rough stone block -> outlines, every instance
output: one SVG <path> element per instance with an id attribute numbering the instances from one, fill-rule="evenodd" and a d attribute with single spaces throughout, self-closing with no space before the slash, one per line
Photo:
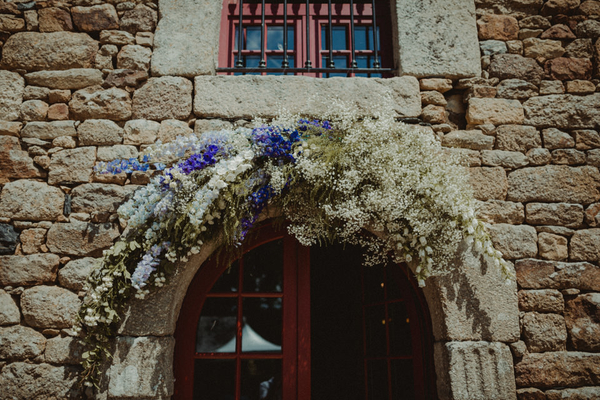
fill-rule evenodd
<path id="1" fill-rule="evenodd" d="M 496 77 L 501 80 L 510 79 L 518 79 L 527 81 L 537 85 L 539 85 L 544 75 L 544 71 L 535 60 L 516 54 L 499 54 L 494 56 L 493 56 L 488 70 L 491 77 Z"/>
<path id="2" fill-rule="evenodd" d="M 0 121 L 0 135 L 5 135 L 19 137 L 20 132 L 23 125 L 21 122 Z"/>
<path id="3" fill-rule="evenodd" d="M 97 224 L 75 221 L 69 223 L 59 224 L 54 224 L 49 230 L 47 234 L 47 245 L 50 251 L 59 254 L 82 256 L 95 255 L 100 254 L 102 249 L 108 248 L 119 235 L 118 229 L 109 223 Z"/>
<path id="4" fill-rule="evenodd" d="M 489 200 L 491 199 L 504 200 L 506 197 L 508 187 L 506 173 L 502 167 L 473 167 L 469 169 L 470 173 L 470 182 L 473 188 L 475 198 L 479 200 Z"/>
<path id="5" fill-rule="evenodd" d="M 552 163 L 559 165 L 580 165 L 585 164 L 586 160 L 586 154 L 581 151 L 573 149 L 559 149 L 552 151 Z"/>
<path id="6" fill-rule="evenodd" d="M 19 325 L 8 327 L 0 327 L 0 359 L 11 361 L 12 360 L 22 360 L 39 356 L 44 350 L 46 343 L 46 338 L 40 333 L 31 328 Z"/>
<path id="7" fill-rule="evenodd" d="M 499 40 L 503 41 L 512 40 L 516 40 L 518 37 L 519 26 L 516 18 L 506 15 L 485 14 L 477 21 L 477 25 L 479 33 L 479 38 L 483 40 Z"/>
<path id="8" fill-rule="evenodd" d="M 435 76 L 453 79 L 480 75 L 480 65 L 474 2 L 466 0 L 434 0 L 424 3 L 419 0 L 398 0 L 392 3 L 395 7 L 395 15 L 392 22 L 397 24 L 398 41 L 394 45 L 397 56 L 396 63 L 399 67 L 399 74 L 421 77 L 428 77 Z"/>
<path id="9" fill-rule="evenodd" d="M 11 36 L 3 46 L 2 66 L 13 69 L 24 69 L 28 71 L 51 70 L 62 70 L 74 68 L 89 68 L 93 66 L 94 58 L 98 49 L 98 43 L 84 33 L 62 32 L 45 33 L 31 32 L 20 32 Z"/>
<path id="10" fill-rule="evenodd" d="M 103 146 L 116 144 L 120 144 L 123 140 L 124 130 L 111 120 L 97 119 L 88 119 L 80 124 L 77 129 L 81 146 Z"/>
<path id="11" fill-rule="evenodd" d="M 114 213 L 138 187 L 134 185 L 129 185 L 125 186 L 95 183 L 90 183 L 78 186 L 71 192 L 72 200 L 72 211 L 78 213 Z"/>
<path id="12" fill-rule="evenodd" d="M 494 223 L 521 224 L 524 220 L 525 214 L 523 205 L 520 203 L 508 202 L 497 200 L 490 200 L 477 203 L 477 217 L 487 222 Z"/>
<path id="13" fill-rule="evenodd" d="M 20 312 L 18 307 L 12 297 L 8 293 L 1 289 L 0 290 L 0 326 L 19 324 L 20 320 Z"/>
<path id="14" fill-rule="evenodd" d="M 43 248 L 44 248 L 46 229 L 41 228 L 23 229 L 19 238 L 21 242 L 21 248 L 24 254 L 28 254 L 41 253 Z"/>
<path id="15" fill-rule="evenodd" d="M 592 204 L 586 209 L 585 216 L 586 223 L 591 227 L 599 227 L 600 225 L 600 203 L 595 203 L 593 204 Z"/>
<path id="16" fill-rule="evenodd" d="M 98 85 L 75 91 L 69 104 L 70 112 L 74 119 L 82 120 L 89 119 L 107 119 L 119 121 L 128 119 L 131 115 L 131 101 L 128 92 L 122 89 L 115 88 L 103 89 Z"/>
<path id="17" fill-rule="evenodd" d="M 513 359 L 509 348 L 505 343 L 473 342 L 450 342 L 446 343 L 436 342 L 434 346 L 435 361 L 437 380 L 438 394 L 439 398 L 458 399 L 495 399 L 516 400 L 516 390 L 513 369 Z"/>
<path id="18" fill-rule="evenodd" d="M 147 71 L 150 66 L 150 60 L 153 52 L 148 48 L 140 45 L 127 45 L 122 47 L 121 51 L 117 54 L 117 68 L 122 69 Z"/>
<path id="19" fill-rule="evenodd" d="M 524 120 L 523 108 L 518 100 L 512 100 L 493 98 L 470 98 L 466 116 L 468 123 L 477 125 L 486 124 L 500 125 L 509 124 L 521 124 Z"/>
<path id="20" fill-rule="evenodd" d="M 52 254 L 33 254 L 31 255 L 14 255 L 0 256 L 0 284 L 4 286 L 23 286 L 34 285 L 44 283 L 51 283 L 55 281 L 59 262 L 59 256 Z"/>
<path id="21" fill-rule="evenodd" d="M 167 398 L 173 394 L 173 377 L 171 363 L 175 341 L 172 336 L 165 337 L 118 337 L 116 341 L 116 349 L 114 353 L 114 360 L 108 372 L 108 395 L 112 397 Z"/>
<path id="22" fill-rule="evenodd" d="M 139 4 L 133 9 L 124 12 L 121 18 L 121 28 L 128 32 L 135 33 L 139 31 L 148 32 L 153 32 L 156 27 L 158 16 L 156 11 L 145 5 Z M 170 3 L 165 4 L 164 2 L 160 4 L 162 17 L 171 16 L 171 8 L 168 14 L 165 10 Z M 212 20 L 202 18 L 202 25 L 209 23 Z M 196 7 L 208 7 L 203 3 L 196 3 Z M 186 8 L 184 4 L 179 3 L 182 8 Z M 178 16 L 183 17 L 183 12 Z M 211 16 L 216 19 L 219 16 Z M 197 10 L 189 10 L 194 12 Z M 209 8 L 212 5 L 208 5 Z M 188 14 L 186 17 L 190 17 Z"/>
<path id="23" fill-rule="evenodd" d="M 125 31 L 111 30 L 100 31 L 100 43 L 104 44 L 117 45 L 121 46 L 124 45 L 134 44 L 135 40 L 134 36 L 130 33 Z M 112 51 L 108 54 L 103 55 L 110 55 L 111 57 L 117 54 L 117 50 L 118 49 L 114 48 L 114 52 Z M 106 51 L 105 46 L 101 47 Z"/>
<path id="24" fill-rule="evenodd" d="M 54 364 L 78 364 L 83 360 L 82 355 L 84 351 L 84 344 L 76 338 L 70 337 L 62 337 L 58 336 L 48 340 L 46 343 L 46 348 L 44 354 L 46 362 Z"/>
<path id="25" fill-rule="evenodd" d="M 47 8 L 43 8 L 38 10 L 39 21 L 38 22 L 40 32 L 52 32 L 69 31 L 73 29 L 72 21 L 70 13 L 67 11 L 57 7 L 49 7 Z"/>
<path id="26" fill-rule="evenodd" d="M 20 362 L 15 362 L 4 367 L 0 373 L 0 385 L 3 389 L 3 395 L 10 399 L 71 399 L 82 398 L 83 394 L 81 389 L 78 385 L 80 368 L 71 366 L 53 366 L 49 364 L 32 364 Z"/>
<path id="27" fill-rule="evenodd" d="M 593 128 L 600 123 L 600 108 L 596 106 L 600 103 L 600 93 L 584 96 L 569 95 L 554 95 L 534 97 L 526 101 L 523 105 L 526 117 L 525 122 L 527 124 L 542 127 L 555 127 L 560 129 L 587 128 Z"/>
<path id="28" fill-rule="evenodd" d="M 600 351 L 600 293 L 586 293 L 566 301 L 565 316 L 566 325 L 569 332 L 569 338 L 575 350 L 596 352 Z"/>
<path id="29" fill-rule="evenodd" d="M 533 311 L 543 313 L 549 313 L 562 314 L 564 310 L 564 301 L 563 296 L 560 291 L 553 289 L 544 289 L 540 290 L 521 290 L 518 292 L 519 304 L 519 310 L 522 312 L 529 312 Z"/>
<path id="30" fill-rule="evenodd" d="M 168 120 L 163 120 L 160 125 L 160 128 L 158 134 L 158 138 L 162 143 L 166 143 L 170 142 L 174 140 L 179 136 L 187 136 L 193 133 L 193 131 L 186 122 L 177 120 L 170 119 Z"/>
<path id="31" fill-rule="evenodd" d="M 21 296 L 21 305 L 24 318 L 28 325 L 37 328 L 71 328 L 75 321 L 81 302 L 76 294 L 68 290 L 55 286 L 36 286 L 25 290 Z"/>
<path id="32" fill-rule="evenodd" d="M 535 257 L 538 251 L 537 242 L 537 233 L 533 227 L 525 225 L 496 224 L 487 226 L 487 228 L 495 248 L 503 254 L 504 258 L 513 259 L 528 257 Z"/>
<path id="33" fill-rule="evenodd" d="M 539 132 L 535 128 L 530 126 L 510 125 L 502 125 L 496 129 L 496 148 L 500 150 L 511 151 L 520 151 L 524 153 L 534 148 L 541 147 L 542 145 Z"/>
<path id="34" fill-rule="evenodd" d="M 538 39 L 540 38 L 531 37 L 523 40 L 525 58 L 526 57 L 534 58 L 541 63 L 543 63 L 547 60 L 560 57 L 564 54 L 565 50 L 562 46 L 562 42 L 558 40 Z"/>
<path id="35" fill-rule="evenodd" d="M 570 248 L 570 259 L 577 261 L 600 261 L 600 228 L 591 228 L 593 229 L 577 230 L 571 239 Z"/>
<path id="36" fill-rule="evenodd" d="M 281 77 L 275 76 L 247 76 L 227 76 L 195 77 L 194 113 L 201 118 L 251 118 L 256 116 L 267 117 L 275 116 L 279 104 L 285 104 L 288 111 L 306 115 L 321 115 L 323 111 L 331 107 L 331 102 L 337 99 L 344 99 L 353 104 L 366 115 L 372 115 L 386 101 L 402 117 L 418 117 L 421 113 L 421 100 L 417 78 L 407 76 L 388 79 L 370 78 L 331 78 L 325 79 L 296 76 Z"/>
<path id="37" fill-rule="evenodd" d="M 563 260 L 567 259 L 569 255 L 568 248 L 568 243 L 567 238 L 557 235 L 550 233 L 543 232 L 538 235 L 539 254 L 541 258 L 553 260 Z"/>
<path id="38" fill-rule="evenodd" d="M 23 100 L 23 96 L 25 84 L 24 80 L 18 73 L 2 70 L 0 70 L 0 120 L 6 120 L 10 121 L 18 119 L 20 114 L 20 106 Z M 6 45 L 2 48 L 6 50 Z"/>
<path id="39" fill-rule="evenodd" d="M 593 130 L 576 130 L 574 132 L 576 144 L 576 148 L 580 150 L 587 150 L 591 149 L 600 148 L 600 135 L 597 131 Z"/>
<path id="40" fill-rule="evenodd" d="M 91 275 L 92 271 L 98 268 L 102 265 L 102 259 L 86 257 L 68 262 L 64 267 L 59 270 L 58 275 L 58 280 L 61 286 L 76 291 L 81 291 L 86 283 L 88 277 Z"/>
<path id="41" fill-rule="evenodd" d="M 79 6 L 70 8 L 74 23 L 80 31 L 91 32 L 119 28 L 119 19 L 116 10 L 112 4 L 101 4 L 88 7 Z"/>
<path id="42" fill-rule="evenodd" d="M 582 290 L 587 290 L 600 291 L 600 267 L 586 262 L 568 263 L 564 262 L 546 261 L 531 259 L 526 259 L 522 260 L 518 260 L 515 265 L 517 276 L 517 281 L 520 287 L 532 289 L 563 289 L 574 288 Z"/>
<path id="43" fill-rule="evenodd" d="M 497 97 L 501 98 L 514 99 L 527 99 L 534 96 L 538 95 L 539 90 L 537 86 L 529 82 L 523 80 L 517 79 L 506 79 L 501 82 L 497 87 Z"/>
<path id="44" fill-rule="evenodd" d="M 520 152 L 515 152 L 499 150 L 485 150 L 481 152 L 482 160 L 482 164 L 486 166 L 498 166 L 510 169 L 514 169 L 523 167 L 528 165 L 529 163 L 527 156 Z"/>
<path id="45" fill-rule="evenodd" d="M 155 142 L 157 137 L 160 126 L 158 122 L 145 120 L 132 120 L 125 123 L 124 132 L 124 143 L 127 144 L 137 145 L 146 144 L 151 144 Z"/>
<path id="46" fill-rule="evenodd" d="M 0 217 L 9 218 L 16 220 L 43 221 L 53 221 L 63 214 L 64 197 L 64 193 L 58 188 L 50 186 L 44 183 L 31 180 L 18 180 L 5 184 L 0 197 Z"/>
<path id="47" fill-rule="evenodd" d="M 98 147 L 97 156 L 97 161 L 103 161 L 107 162 L 112 161 L 118 159 L 125 159 L 134 158 L 138 156 L 138 151 L 135 146 L 127 145 L 115 145 L 113 146 L 106 146 Z M 103 174 L 106 178 L 112 174 Z"/>
<path id="48" fill-rule="evenodd" d="M 544 400 L 562 400 L 566 399 L 575 400 L 597 400 L 600 396 L 600 387 L 582 387 L 578 388 L 569 388 L 560 390 L 556 389 L 548 390 L 545 392 L 545 396 Z"/>
<path id="49" fill-rule="evenodd" d="M 512 201 L 527 202 L 537 201 L 546 202 L 563 202 L 588 204 L 600 199 L 600 174 L 597 168 L 588 166 L 577 167 L 547 165 L 542 167 L 524 168 L 511 172 L 508 176 L 508 200 Z"/>
<path id="50" fill-rule="evenodd" d="M 63 150 L 53 154 L 50 165 L 49 178 L 49 182 L 51 185 L 59 183 L 85 183 L 89 182 L 92 174 L 92 169 L 96 160 L 96 147 L 82 147 L 74 149 Z"/>
<path id="51" fill-rule="evenodd" d="M 46 102 L 39 100 L 27 100 L 22 103 L 20 107 L 20 119 L 24 121 L 42 121 L 46 118 L 49 106 Z"/>
<path id="52" fill-rule="evenodd" d="M 52 89 L 81 89 L 90 86 L 101 84 L 103 80 L 102 73 L 100 70 L 88 68 L 79 68 L 77 69 L 70 69 L 62 71 L 44 71 L 32 72 L 24 75 L 28 85 L 32 85 L 51 88 Z"/>
<path id="53" fill-rule="evenodd" d="M 494 143 L 494 138 L 495 137 L 483 134 L 480 130 L 476 130 L 464 131 L 460 130 L 458 131 L 454 131 L 444 135 L 442 142 L 443 146 L 463 148 L 475 150 L 492 150 Z"/>
<path id="54" fill-rule="evenodd" d="M 528 203 L 526 206 L 526 222 L 533 225 L 556 225 L 565 226 L 571 228 L 577 228 L 582 224 L 584 216 L 583 210 L 583 206 L 578 204 L 556 203 Z"/>
<path id="55" fill-rule="evenodd" d="M 564 318 L 560 315 L 556 314 L 539 314 L 536 312 L 528 312 L 523 315 L 522 320 L 524 340 L 530 353 L 537 353 L 549 351 L 562 351 L 566 350 L 567 331 Z"/>
<path id="56" fill-rule="evenodd" d="M 534 353 L 526 354 L 521 361 L 515 367 L 516 383 L 518 387 L 526 387 L 549 388 L 560 386 L 568 387 L 600 385 L 600 354 L 587 353 L 581 352 L 547 352 L 545 353 Z"/>
<path id="57" fill-rule="evenodd" d="M 26 138 L 33 138 L 45 140 L 52 140 L 62 136 L 78 136 L 75 128 L 74 121 L 53 121 L 51 122 L 30 122 L 25 125 L 21 132 L 21 137 Z"/>
<path id="58" fill-rule="evenodd" d="M 133 117 L 139 119 L 163 120 L 172 118 L 177 119 L 184 119 L 188 118 L 192 110 L 192 84 L 188 79 L 179 77 L 162 77 L 158 78 L 150 78 L 147 83 L 135 92 L 133 98 Z"/>
<path id="59" fill-rule="evenodd" d="M 34 164 L 33 160 L 29 155 L 27 151 L 23 151 L 18 138 L 11 136 L 0 136 L 0 175 L 5 179 L 17 179 L 43 177 L 43 175 Z"/>
<path id="60" fill-rule="evenodd" d="M 160 6 L 161 18 L 155 32 L 154 43 L 154 50 L 151 63 L 152 75 L 158 76 L 169 75 L 192 77 L 200 75 L 211 75 L 215 73 L 217 63 L 222 1 L 214 0 L 209 1 L 189 0 L 162 0 Z M 175 64 L 172 60 L 179 60 Z"/>
<path id="61" fill-rule="evenodd" d="M 555 128 L 550 128 L 542 130 L 542 135 L 544 142 L 544 147 L 550 150 L 558 149 L 563 148 L 571 148 L 575 147 L 575 141 L 571 135 L 567 133 L 561 131 Z"/>

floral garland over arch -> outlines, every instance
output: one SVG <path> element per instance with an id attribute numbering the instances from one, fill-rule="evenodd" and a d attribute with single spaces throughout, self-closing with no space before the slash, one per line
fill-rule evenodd
<path id="1" fill-rule="evenodd" d="M 377 115 L 365 117 L 345 104 L 315 120 L 284 115 L 268 124 L 256 120 L 254 129 L 243 128 L 186 136 L 165 144 L 159 142 L 146 150 L 139 159 L 119 160 L 97 166 L 101 172 L 116 173 L 148 170 L 152 166 L 157 170 L 149 184 L 138 190 L 118 211 L 121 224 L 127 226 L 120 238 L 104 255 L 103 265 L 90 276 L 87 296 L 80 310 L 79 318 L 86 331 L 85 340 L 90 349 L 84 353 L 82 381 L 88 386 L 96 385 L 99 366 L 110 355 L 109 340 L 115 334 L 121 311 L 127 299 L 133 296 L 143 299 L 152 288 L 164 285 L 175 262 L 184 261 L 217 235 L 223 235 L 227 247 L 238 248 L 268 205 L 279 207 L 289 224 L 288 231 L 306 246 L 337 241 L 364 246 L 366 265 L 373 265 L 389 260 L 413 263 L 419 284 L 424 286 L 427 277 L 447 272 L 459 244 L 465 240 L 484 253 L 510 278 L 510 268 L 500 252 L 494 249 L 482 222 L 475 218 L 472 190 L 458 158 L 444 150 L 431 132 L 420 127 L 396 122 L 394 111 L 382 111 Z M 380 235 L 367 234 L 365 228 Z"/>

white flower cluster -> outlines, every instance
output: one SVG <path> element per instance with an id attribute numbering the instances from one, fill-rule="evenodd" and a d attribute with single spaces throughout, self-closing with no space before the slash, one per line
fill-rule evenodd
<path id="1" fill-rule="evenodd" d="M 296 170 L 301 178 L 306 181 L 312 192 L 328 193 L 311 206 L 303 203 L 310 194 L 305 190 L 292 188 L 290 195 L 298 198 L 287 200 L 286 216 L 291 220 L 290 232 L 304 245 L 312 245 L 331 236 L 332 228 L 337 239 L 375 250 L 370 257 L 370 263 L 382 262 L 391 251 L 397 261 L 418 262 L 415 271 L 421 285 L 428 276 L 447 270 L 459 244 L 465 238 L 486 251 L 503 270 L 508 271 L 506 263 L 499 252 L 494 250 L 481 222 L 474 217 L 472 193 L 464 169 L 457 160 L 445 152 L 430 130 L 396 122 L 392 113 L 382 113 L 373 118 L 364 118 L 345 111 L 341 119 L 339 114 L 326 116 L 335 127 L 342 126 L 344 135 L 336 141 L 324 135 L 311 138 L 297 152 Z M 368 228 L 377 236 L 360 235 L 361 229 Z"/>

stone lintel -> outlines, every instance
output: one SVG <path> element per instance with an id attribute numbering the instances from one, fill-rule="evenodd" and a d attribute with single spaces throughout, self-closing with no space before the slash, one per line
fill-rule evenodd
<path id="1" fill-rule="evenodd" d="M 331 104 L 338 99 L 356 105 L 364 115 L 373 115 L 387 103 L 400 117 L 418 117 L 421 113 L 421 101 L 418 80 L 413 77 L 399 77 L 387 79 L 375 78 L 332 78 L 324 79 L 299 76 L 199 76 L 195 78 L 194 112 L 198 118 L 235 118 L 274 117 L 282 106 L 291 113 L 316 116 L 331 108 Z"/>

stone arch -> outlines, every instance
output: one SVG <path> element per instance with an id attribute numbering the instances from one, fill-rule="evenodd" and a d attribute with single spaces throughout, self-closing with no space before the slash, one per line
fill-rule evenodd
<path id="1" fill-rule="evenodd" d="M 517 398 L 512 358 L 508 343 L 517 341 L 519 337 L 519 325 L 516 283 L 504 279 L 498 269 L 489 263 L 484 256 L 463 243 L 457 251 L 453 263 L 455 268 L 446 275 L 428 279 L 424 292 L 432 320 L 434 339 L 434 358 L 439 399 Z M 168 285 L 150 294 L 145 300 L 130 300 L 114 343 L 114 357 L 107 364 L 102 377 L 102 391 L 106 399 L 125 397 L 129 398 L 168 399 L 173 392 L 173 364 L 174 336 L 178 315 L 189 285 L 200 267 L 222 243 L 222 238 L 216 238 L 188 261 L 178 263 Z"/>

